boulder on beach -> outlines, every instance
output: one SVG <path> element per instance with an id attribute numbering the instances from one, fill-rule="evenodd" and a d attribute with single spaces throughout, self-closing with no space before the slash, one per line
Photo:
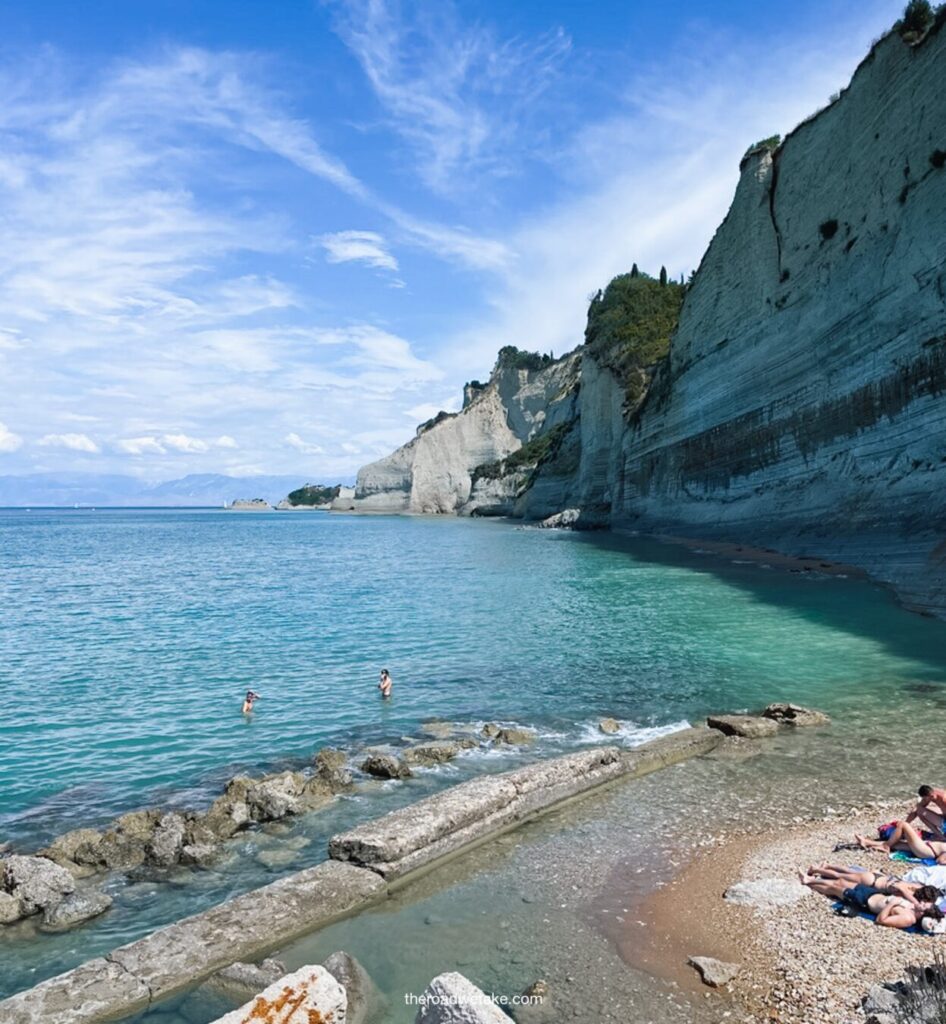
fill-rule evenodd
<path id="1" fill-rule="evenodd" d="M 713 988 L 723 987 L 733 980 L 738 974 L 741 968 L 738 964 L 724 962 L 712 957 L 698 956 L 689 956 L 687 962 L 698 971 L 704 983 Z"/>
<path id="2" fill-rule="evenodd" d="M 362 964 L 353 956 L 343 951 L 335 951 L 322 964 L 344 988 L 348 1002 L 346 1024 L 369 1024 L 382 1019 L 386 1009 L 386 1000 Z"/>
<path id="3" fill-rule="evenodd" d="M 716 715 L 707 717 L 707 725 L 711 728 L 720 731 L 729 736 L 738 736 L 750 739 L 757 739 L 770 737 L 776 735 L 778 731 L 778 723 L 770 719 L 759 716 L 745 715 Z"/>
<path id="4" fill-rule="evenodd" d="M 611 735 L 618 733 L 620 730 L 620 722 L 613 718 L 604 718 L 599 721 L 598 728 L 601 733 Z"/>
<path id="5" fill-rule="evenodd" d="M 410 767 L 402 760 L 392 755 L 380 753 L 376 753 L 367 757 L 361 764 L 361 770 L 374 777 L 385 779 L 402 779 L 410 777 L 412 773 Z"/>
<path id="6" fill-rule="evenodd" d="M 40 930 L 47 932 L 62 931 L 76 926 L 102 914 L 112 906 L 113 900 L 109 895 L 97 890 L 87 890 L 85 891 L 72 893 L 59 903 L 45 910 Z"/>
<path id="7" fill-rule="evenodd" d="M 763 717 L 788 726 L 797 727 L 822 726 L 830 723 L 830 718 L 826 713 L 788 702 L 777 702 L 768 705 L 762 712 Z"/>
<path id="8" fill-rule="evenodd" d="M 458 972 L 447 972 L 434 978 L 421 996 L 420 1007 L 415 1019 L 415 1024 L 509 1024 L 509 1017 L 498 1008 L 489 996 Z"/>
<path id="9" fill-rule="evenodd" d="M 21 855 L 13 855 L 0 862 L 0 889 L 17 900 L 20 908 L 20 916 L 29 916 L 56 906 L 77 887 L 71 872 L 45 858 Z M 6 901 L 6 915 L 12 914 L 12 904 Z"/>

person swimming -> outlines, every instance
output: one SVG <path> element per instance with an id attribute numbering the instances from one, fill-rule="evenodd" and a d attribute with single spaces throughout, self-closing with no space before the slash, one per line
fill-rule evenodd
<path id="1" fill-rule="evenodd" d="M 387 699 L 391 697 L 392 693 L 393 683 L 390 674 L 386 668 L 381 670 L 378 688 L 381 692 L 382 699 Z"/>
<path id="2" fill-rule="evenodd" d="M 243 705 L 242 710 L 243 714 L 248 714 L 252 712 L 255 701 L 260 699 L 260 695 L 256 693 L 252 690 L 248 690 Z"/>

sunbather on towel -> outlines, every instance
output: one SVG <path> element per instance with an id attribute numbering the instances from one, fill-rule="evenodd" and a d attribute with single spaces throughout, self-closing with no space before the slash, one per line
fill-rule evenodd
<path id="1" fill-rule="evenodd" d="M 859 835 L 854 835 L 857 842 L 865 849 L 872 849 L 889 853 L 894 850 L 905 850 L 920 858 L 928 858 L 942 864 L 946 864 L 946 841 L 924 840 L 913 826 L 904 821 L 894 822 L 894 829 L 885 841 L 875 840 Z"/>
<path id="2" fill-rule="evenodd" d="M 806 877 L 830 881 L 844 882 L 848 887 L 867 886 L 886 894 L 905 898 L 915 907 L 937 905 L 944 895 L 943 890 L 932 885 L 907 881 L 896 876 L 860 868 L 823 863 L 819 865 L 810 865 L 807 870 Z"/>
<path id="3" fill-rule="evenodd" d="M 917 925 L 927 932 L 938 931 L 944 914 L 933 905 L 916 906 L 904 897 L 885 893 L 869 885 L 861 884 L 850 886 L 845 881 L 816 878 L 799 872 L 799 880 L 802 884 L 832 900 L 839 901 L 858 910 L 875 915 L 877 925 L 898 929 L 907 929 Z"/>

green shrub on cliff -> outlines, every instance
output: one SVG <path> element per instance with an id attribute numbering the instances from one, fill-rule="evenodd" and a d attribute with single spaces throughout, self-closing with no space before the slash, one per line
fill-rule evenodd
<path id="1" fill-rule="evenodd" d="M 508 368 L 535 371 L 543 369 L 555 361 L 551 354 L 543 354 L 521 350 L 511 344 L 501 348 L 498 354 L 497 363 L 498 368 Z"/>
<path id="2" fill-rule="evenodd" d="M 649 369 L 667 354 L 672 334 L 676 327 L 686 286 L 674 281 L 659 282 L 645 273 L 624 274 L 614 278 L 603 292 L 599 292 L 590 302 L 585 338 L 588 351 L 599 364 L 611 370 L 624 385 L 628 409 L 636 407 L 644 396 L 649 378 Z"/>
<path id="3" fill-rule="evenodd" d="M 306 485 L 289 493 L 287 500 L 291 505 L 300 506 L 314 506 L 329 503 L 339 495 L 339 486 L 311 485 Z"/>
<path id="4" fill-rule="evenodd" d="M 909 0 L 900 19 L 894 26 L 895 30 L 906 40 L 914 40 L 924 33 L 932 24 L 935 17 L 934 11 L 928 0 Z"/>
<path id="5" fill-rule="evenodd" d="M 533 438 L 504 459 L 482 464 L 474 469 L 472 479 L 474 483 L 479 479 L 496 479 L 520 470 L 538 466 L 556 454 L 570 427 L 571 423 L 563 423 Z"/>

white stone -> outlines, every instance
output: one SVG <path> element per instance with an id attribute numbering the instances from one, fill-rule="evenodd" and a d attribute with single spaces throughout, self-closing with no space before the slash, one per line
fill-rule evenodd
<path id="1" fill-rule="evenodd" d="M 415 1019 L 415 1024 L 509 1024 L 510 1018 L 500 1010 L 486 994 L 461 974 L 454 972 L 447 972 L 433 979 L 421 997 L 422 1002 Z"/>
<path id="2" fill-rule="evenodd" d="M 214 1024 L 272 1024 L 275 1019 L 281 1024 L 310 1024 L 315 1019 L 327 1024 L 347 1024 L 347 1000 L 345 990 L 326 968 L 319 966 L 307 966 L 276 981 L 242 1007 L 218 1019 Z M 274 1016 L 274 1008 L 281 1006 L 278 1016 Z"/>

